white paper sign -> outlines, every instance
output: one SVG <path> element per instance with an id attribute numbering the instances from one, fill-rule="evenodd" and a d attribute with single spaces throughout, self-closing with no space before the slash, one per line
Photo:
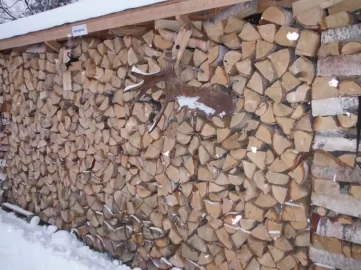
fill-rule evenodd
<path id="1" fill-rule="evenodd" d="M 72 36 L 80 36 L 87 35 L 88 33 L 86 24 L 82 24 L 82 25 L 73 26 L 72 29 Z"/>

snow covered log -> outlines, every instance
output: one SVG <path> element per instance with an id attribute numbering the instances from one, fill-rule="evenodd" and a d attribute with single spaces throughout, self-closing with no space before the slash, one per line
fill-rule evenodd
<path id="1" fill-rule="evenodd" d="M 311 168 L 311 172 L 313 177 L 322 179 L 331 180 L 339 182 L 357 183 L 361 183 L 361 169 L 357 167 L 355 169 L 345 168 L 336 168 L 328 167 L 314 166 L 314 164 Z"/>
<path id="2" fill-rule="evenodd" d="M 325 77 L 329 76 L 348 77 L 355 77 L 361 75 L 361 68 L 360 64 L 361 58 L 361 54 L 354 54 L 351 55 L 330 56 L 319 58 L 317 64 L 317 76 L 325 76 Z"/>
<path id="3" fill-rule="evenodd" d="M 309 254 L 310 260 L 316 263 L 334 268 L 346 270 L 360 270 L 361 268 L 361 263 L 359 260 L 351 258 L 345 257 L 344 255 L 340 254 L 331 253 L 327 251 L 323 250 L 317 249 L 311 246 L 309 250 Z"/>
<path id="4" fill-rule="evenodd" d="M 315 100 L 312 101 L 312 115 L 315 116 L 341 115 L 346 114 L 353 113 L 357 112 L 358 108 L 359 102 L 357 97 L 350 98 L 346 97 L 342 98 L 334 98 Z"/>
<path id="5" fill-rule="evenodd" d="M 313 205 L 320 206 L 333 211 L 339 214 L 343 214 L 359 218 L 361 217 L 361 207 L 360 209 L 361 200 L 348 195 L 340 194 L 334 194 L 330 195 L 320 194 L 313 192 L 311 197 L 311 201 Z"/>

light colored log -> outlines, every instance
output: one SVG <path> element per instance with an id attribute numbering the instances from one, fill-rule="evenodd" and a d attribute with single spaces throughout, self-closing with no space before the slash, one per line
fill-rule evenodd
<path id="1" fill-rule="evenodd" d="M 328 99 L 312 100 L 312 114 L 314 117 L 317 116 L 340 115 L 346 114 L 354 112 L 357 112 L 358 106 L 359 105 L 358 98 L 332 98 Z"/>
<path id="2" fill-rule="evenodd" d="M 351 225 L 343 224 L 333 221 L 326 217 L 321 217 L 318 222 L 316 229 L 316 233 L 319 235 L 329 237 L 333 237 L 341 240 L 345 240 L 349 242 L 358 243 L 356 244 L 361 244 L 361 225 L 360 221 L 353 222 L 353 224 Z"/>
<path id="3" fill-rule="evenodd" d="M 350 139 L 339 137 L 335 137 L 319 135 L 316 135 L 314 138 L 312 149 L 318 149 L 329 152 L 337 151 L 356 152 L 356 139 Z"/>
<path id="4" fill-rule="evenodd" d="M 361 265 L 359 260 L 351 258 L 346 257 L 343 255 L 327 252 L 329 251 L 321 250 L 317 249 L 311 246 L 309 252 L 310 260 L 316 263 L 334 268 L 348 270 L 354 270 L 361 269 Z"/>
<path id="5" fill-rule="evenodd" d="M 312 193 L 311 199 L 312 203 L 312 204 L 326 208 L 340 214 L 343 214 L 355 217 L 360 217 L 361 215 L 361 210 L 360 206 L 361 200 L 359 199 L 353 198 L 352 196 L 341 194 L 332 194 L 332 196 L 322 194 Z"/>
<path id="6" fill-rule="evenodd" d="M 332 29 L 322 32 L 321 37 L 321 43 L 328 43 L 336 41 L 356 41 L 360 39 L 361 33 L 361 24 L 356 24 L 354 25 L 347 26 L 340 28 Z"/>
<path id="7" fill-rule="evenodd" d="M 314 177 L 323 179 L 336 181 L 339 182 L 360 183 L 361 183 L 361 171 L 358 167 L 354 169 L 346 168 L 339 168 L 325 167 L 317 166 L 313 165 L 311 169 L 312 174 Z"/>

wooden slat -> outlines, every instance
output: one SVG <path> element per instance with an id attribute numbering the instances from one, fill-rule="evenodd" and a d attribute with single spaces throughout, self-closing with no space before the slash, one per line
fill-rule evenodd
<path id="1" fill-rule="evenodd" d="M 316 263 L 318 263 L 326 266 L 326 265 L 331 267 L 346 270 L 360 270 L 361 268 L 361 261 L 352 258 L 348 258 L 342 255 L 336 254 L 331 253 L 326 251 L 317 249 L 313 247 L 310 247 L 309 254 L 310 260 Z"/>
<path id="2" fill-rule="evenodd" d="M 353 198 L 353 197 L 349 195 L 339 194 L 332 194 L 331 196 L 322 194 L 312 193 L 311 199 L 312 203 L 312 204 L 326 208 L 340 214 L 344 214 L 356 217 L 361 217 L 361 200 L 359 199 Z"/>
<path id="3" fill-rule="evenodd" d="M 313 177 L 327 180 L 331 180 L 339 182 L 357 183 L 361 183 L 361 170 L 357 166 L 355 169 L 345 168 L 319 167 L 321 166 L 312 166 L 311 170 L 312 174 Z"/>
<path id="4" fill-rule="evenodd" d="M 239 3 L 246 2 L 246 0 L 184 0 L 182 1 L 178 0 L 176 1 L 169 1 L 153 5 L 120 12 L 96 18 L 81 21 L 36 32 L 16 37 L 5 39 L 0 41 L 0 50 L 4 50 L 9 48 L 13 48 L 51 40 L 56 40 L 66 38 L 71 31 L 71 27 L 77 25 L 86 24 L 88 32 L 89 33 L 130 25 L 180 15 L 201 11 Z"/>

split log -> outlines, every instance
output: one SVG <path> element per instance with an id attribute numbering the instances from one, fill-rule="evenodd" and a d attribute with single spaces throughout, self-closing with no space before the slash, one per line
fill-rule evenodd
<path id="1" fill-rule="evenodd" d="M 224 27 L 222 21 L 227 19 L 231 16 L 235 16 L 240 19 L 244 18 L 255 13 L 256 11 L 256 1 L 245 1 L 245 3 L 236 4 L 225 10 L 219 13 L 215 16 L 204 22 L 203 25 L 208 37 L 212 40 L 219 43 L 221 42 L 221 39 L 224 33 Z"/>
<path id="2" fill-rule="evenodd" d="M 191 38 L 190 38 L 187 44 L 188 47 L 191 48 L 197 48 L 207 53 L 209 45 L 208 42 L 199 39 Z M 177 33 L 171 31 L 160 29 L 158 30 L 161 37 L 165 40 L 171 42 L 175 42 L 175 41 L 177 38 Z"/>
<path id="3" fill-rule="evenodd" d="M 309 30 L 305 30 L 303 31 L 302 31 L 297 43 L 296 50 L 296 54 L 299 55 L 307 56 L 312 57 L 316 56 L 320 45 L 320 35 L 317 33 Z"/>
<path id="4" fill-rule="evenodd" d="M 325 9 L 330 7 L 335 4 L 344 1 L 342 0 L 327 1 L 325 0 L 301 0 L 294 2 L 292 5 L 292 9 L 294 16 L 296 16 L 301 13 L 311 9 L 318 6 L 322 9 Z"/>
<path id="5" fill-rule="evenodd" d="M 342 46 L 341 53 L 344 55 L 358 54 L 361 53 L 361 43 L 359 42 L 347 42 L 346 44 Z"/>
<path id="6" fill-rule="evenodd" d="M 353 23 L 353 18 L 351 14 L 345 11 L 337 13 L 325 17 L 325 23 L 328 29 L 336 28 L 340 28 L 346 26 L 347 26 Z"/>
<path id="7" fill-rule="evenodd" d="M 271 6 L 265 10 L 262 15 L 262 22 L 272 23 L 283 26 L 289 26 L 293 24 L 294 20 L 291 12 L 283 8 L 275 6 Z"/>
<path id="8" fill-rule="evenodd" d="M 334 14 L 345 11 L 352 12 L 356 11 L 360 9 L 361 9 L 361 5 L 359 1 L 355 0 L 351 0 L 347 1 L 348 0 L 344 0 L 340 2 L 335 4 L 328 8 L 329 15 L 330 14 Z"/>
<path id="9" fill-rule="evenodd" d="M 295 20 L 305 28 L 308 29 L 316 29 L 323 28 L 324 20 L 323 22 L 325 15 L 326 17 L 326 11 L 318 6 L 317 6 L 298 14 L 298 15 L 295 16 Z"/>

